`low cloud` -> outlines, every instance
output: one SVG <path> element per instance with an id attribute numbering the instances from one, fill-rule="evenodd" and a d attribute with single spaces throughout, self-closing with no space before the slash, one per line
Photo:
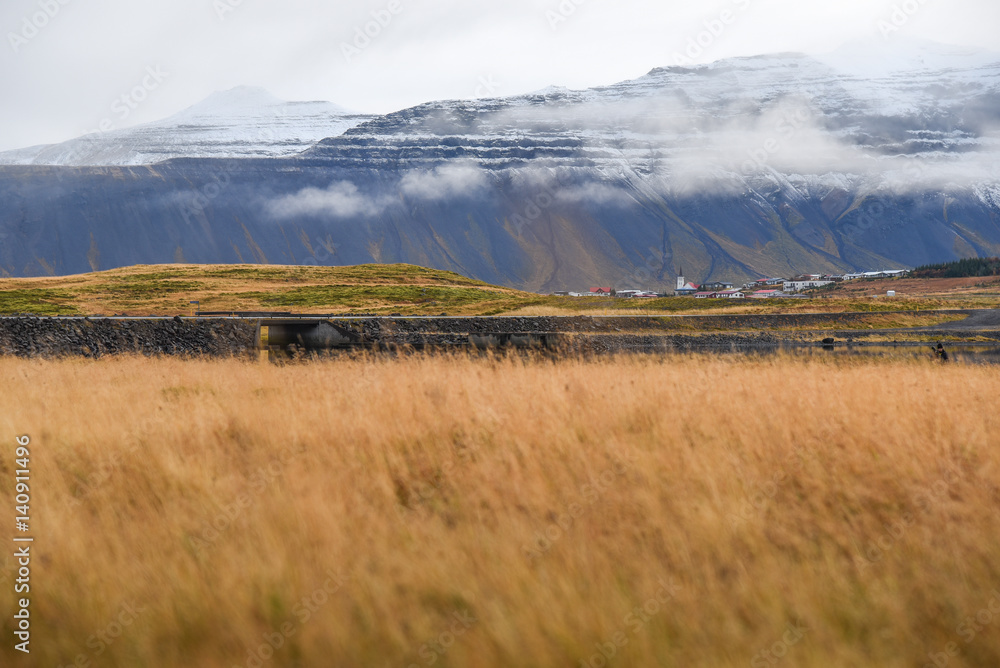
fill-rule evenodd
<path id="1" fill-rule="evenodd" d="M 347 181 L 335 182 L 325 189 L 310 187 L 302 190 L 295 194 L 282 197 L 269 203 L 268 208 L 273 217 L 282 219 L 305 216 L 343 218 L 351 218 L 376 215 L 385 209 L 386 204 L 383 199 L 371 198 L 362 194 L 354 183 Z"/>
<path id="2" fill-rule="evenodd" d="M 557 191 L 556 201 L 569 204 L 615 205 L 622 206 L 635 200 L 624 188 L 597 182 L 593 182 L 586 184 L 566 187 Z"/>
<path id="3" fill-rule="evenodd" d="M 472 195 L 488 187 L 489 182 L 484 171 L 475 165 L 467 163 L 441 165 L 431 170 L 411 171 L 404 175 L 399 186 L 402 193 L 411 197 L 430 200 L 441 200 L 455 197 Z"/>

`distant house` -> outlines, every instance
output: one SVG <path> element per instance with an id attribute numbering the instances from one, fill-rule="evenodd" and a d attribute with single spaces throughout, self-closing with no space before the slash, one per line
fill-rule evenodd
<path id="1" fill-rule="evenodd" d="M 727 290 L 716 293 L 716 298 L 725 299 L 744 299 L 746 294 L 738 290 Z"/>
<path id="2" fill-rule="evenodd" d="M 696 299 L 715 298 L 716 294 L 715 292 L 705 291 L 699 291 L 693 295 Z"/>
<path id="3" fill-rule="evenodd" d="M 699 291 L 699 286 L 690 282 L 688 282 L 677 288 L 674 292 L 675 296 L 692 296 Z"/>
<path id="4" fill-rule="evenodd" d="M 772 298 L 785 295 L 780 290 L 774 289 L 768 289 L 766 290 L 759 290 L 754 292 L 751 296 L 753 298 Z"/>
<path id="5" fill-rule="evenodd" d="M 592 296 L 610 296 L 612 293 L 612 287 L 593 287 L 589 289 Z"/>
<path id="6" fill-rule="evenodd" d="M 784 291 L 788 293 L 798 293 L 807 290 L 821 287 L 832 284 L 834 281 L 820 280 L 797 280 L 795 281 L 786 281 L 783 285 Z"/>
<path id="7" fill-rule="evenodd" d="M 875 279 L 892 278 L 901 277 L 909 272 L 906 270 L 882 270 L 880 271 L 863 272 L 862 277 L 864 278 Z"/>
<path id="8" fill-rule="evenodd" d="M 731 290 L 735 287 L 733 283 L 717 282 L 713 282 L 711 283 L 707 283 L 701 286 L 702 290 L 715 291 L 720 291 Z"/>
<path id="9" fill-rule="evenodd" d="M 615 293 L 618 298 L 656 298 L 660 296 L 657 293 L 644 290 L 628 289 L 630 290 L 620 290 Z"/>
<path id="10" fill-rule="evenodd" d="M 762 278 L 755 281 L 748 283 L 743 287 L 746 289 L 755 289 L 782 285 L 786 279 L 782 278 Z"/>

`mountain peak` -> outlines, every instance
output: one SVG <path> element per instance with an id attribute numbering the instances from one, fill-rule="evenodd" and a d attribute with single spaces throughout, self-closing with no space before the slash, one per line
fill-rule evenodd
<path id="1" fill-rule="evenodd" d="M 178 157 L 270 157 L 288 155 L 303 151 L 325 138 L 337 136 L 367 120 L 367 116 L 349 112 L 329 102 L 286 102 L 260 87 L 240 86 L 216 92 L 199 102 L 165 119 L 105 133 L 94 133 L 59 144 L 35 147 L 0 153 L 0 164 L 93 165 L 124 165 L 151 164 Z"/>
<path id="2" fill-rule="evenodd" d="M 256 109 L 284 104 L 285 101 L 275 96 L 264 88 L 252 86 L 238 86 L 230 89 L 215 92 L 186 110 L 211 111 L 239 109 Z"/>
<path id="3" fill-rule="evenodd" d="M 877 38 L 855 40 L 847 43 L 832 52 L 816 56 L 819 60 L 842 72 L 865 76 L 877 76 L 895 72 L 912 72 L 953 69 L 972 69 L 1000 62 L 1000 54 L 976 47 L 945 44 L 901 34 L 892 34 L 889 39 Z"/>
<path id="4" fill-rule="evenodd" d="M 530 92 L 528 95 L 535 96 L 563 95 L 571 92 L 568 87 L 555 85 L 550 85 L 541 89 Z"/>

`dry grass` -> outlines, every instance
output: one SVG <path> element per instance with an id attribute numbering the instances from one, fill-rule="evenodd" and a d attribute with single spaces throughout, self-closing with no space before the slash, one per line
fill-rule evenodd
<path id="1" fill-rule="evenodd" d="M 201 311 L 293 311 L 301 313 L 361 312 L 386 314 L 397 311 L 413 314 L 435 314 L 468 315 L 503 311 L 529 302 L 536 296 L 515 290 L 494 286 L 453 273 L 409 265 L 398 264 L 336 267 L 260 265 L 144 265 L 65 277 L 0 278 L 0 314 L 33 313 L 47 315 L 107 314 L 150 315 L 188 315 L 194 310 L 190 303 L 197 300 Z"/>
<path id="2" fill-rule="evenodd" d="M 0 430 L 8 444 L 0 461 L 0 495 L 11 508 L 14 435 L 31 434 L 35 542 L 32 578 L 32 657 L 14 653 L 10 615 L 4 614 L 1 664 L 122 666 L 596 666 L 617 640 L 613 666 L 922 666 L 954 643 L 950 666 L 1000 666 L 1000 462 L 997 370 L 926 362 L 672 357 L 560 361 L 422 356 L 401 359 L 361 358 L 281 367 L 238 362 L 127 359 L 47 362 L 0 359 L 5 395 Z M 251 657 L 269 637 L 283 646 L 262 662 Z M 114 622 L 128 604 L 138 619 L 121 628 Z M 4 526 L 13 527 L 13 509 L 3 511 Z M 801 639 L 787 631 L 790 624 L 806 629 Z"/>
<path id="3" fill-rule="evenodd" d="M 926 298 L 930 299 L 947 300 L 961 299 L 970 301 L 983 300 L 995 305 L 1000 297 L 1000 277 L 972 277 L 968 278 L 932 278 L 865 279 L 840 283 L 830 289 L 821 290 L 818 294 L 827 294 L 839 297 L 863 297 L 871 295 L 885 295 L 888 290 L 895 291 L 900 299 Z"/>

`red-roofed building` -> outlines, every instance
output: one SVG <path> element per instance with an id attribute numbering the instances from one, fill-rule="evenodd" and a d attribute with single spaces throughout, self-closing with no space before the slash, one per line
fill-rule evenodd
<path id="1" fill-rule="evenodd" d="M 689 296 L 693 295 L 698 292 L 699 286 L 690 282 L 688 282 L 679 287 L 675 291 L 675 296 Z"/>

